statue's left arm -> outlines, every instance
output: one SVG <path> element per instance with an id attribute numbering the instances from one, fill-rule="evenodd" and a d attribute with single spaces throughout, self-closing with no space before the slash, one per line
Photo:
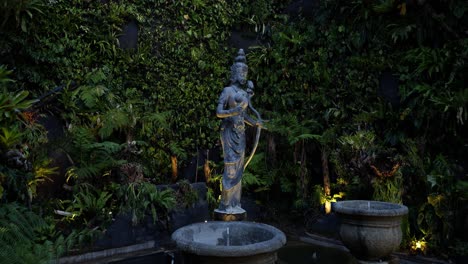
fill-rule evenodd
<path id="1" fill-rule="evenodd" d="M 249 80 L 247 83 L 248 89 L 247 87 L 248 105 L 250 109 L 257 117 L 257 119 L 255 119 L 246 114 L 245 113 L 244 119 L 247 124 L 251 126 L 258 126 L 262 128 L 263 128 L 263 122 L 259 113 L 252 105 L 251 103 L 251 99 L 254 94 L 253 89 L 254 91 L 254 86 L 252 81 Z"/>
<path id="2" fill-rule="evenodd" d="M 261 130 L 261 129 L 265 127 L 263 125 L 263 121 L 259 113 L 251 104 L 251 100 L 250 100 L 253 95 L 253 85 L 249 80 L 249 88 L 252 88 L 247 92 L 249 93 L 248 102 L 249 109 L 253 112 L 254 112 L 257 117 L 257 120 L 255 120 L 249 116 L 245 115 L 244 119 L 246 123 L 257 127 L 257 129 L 255 141 L 253 145 L 252 152 L 244 164 L 244 171 L 252 159 L 256 151 L 259 141 Z"/>

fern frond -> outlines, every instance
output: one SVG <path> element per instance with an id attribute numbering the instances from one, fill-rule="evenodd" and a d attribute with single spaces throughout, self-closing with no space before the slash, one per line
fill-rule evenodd
<path id="1" fill-rule="evenodd" d="M 40 244 L 35 242 L 37 239 L 37 229 L 45 227 L 45 223 L 42 218 L 26 209 L 15 204 L 5 204 L 0 207 L 0 263 L 49 263 L 53 258 L 52 244 L 50 242 Z"/>
<path id="2" fill-rule="evenodd" d="M 401 25 L 395 24 L 391 24 L 386 27 L 390 29 L 392 39 L 395 43 L 399 40 L 406 40 L 409 38 L 410 34 L 411 33 L 417 29 L 417 25 L 415 24 L 407 24 Z"/>
<path id="3" fill-rule="evenodd" d="M 186 159 L 187 157 L 187 152 L 180 146 L 178 142 L 172 142 L 169 144 L 169 148 L 172 154 L 177 156 L 178 157 L 182 159 Z"/>
<path id="4" fill-rule="evenodd" d="M 100 168 L 94 164 L 89 164 L 88 166 L 76 168 L 74 171 L 75 173 L 75 177 L 81 179 L 90 179 L 98 175 L 100 171 Z"/>
<path id="5" fill-rule="evenodd" d="M 109 141 L 103 141 L 105 142 L 101 142 L 93 143 L 88 145 L 89 150 L 98 150 L 108 154 L 112 154 L 116 153 L 120 151 L 124 148 L 124 145 Z"/>
<path id="6" fill-rule="evenodd" d="M 124 149 L 126 145 L 108 141 L 100 142 L 96 142 L 91 133 L 84 127 L 75 127 L 72 132 L 74 147 L 71 151 L 75 154 L 73 156 L 77 158 L 74 162 L 74 166 L 70 167 L 66 172 L 67 181 L 72 178 L 81 180 L 88 179 L 98 176 L 103 175 L 105 171 L 115 168 L 125 163 L 127 161 L 116 159 L 117 154 Z"/>
<path id="7" fill-rule="evenodd" d="M 253 185 L 261 185 L 265 182 L 264 181 L 260 181 L 262 180 L 257 176 L 253 174 L 248 172 L 244 172 L 242 179 L 242 183 L 245 184 L 245 187 Z"/>
<path id="8" fill-rule="evenodd" d="M 315 140 L 320 141 L 322 137 L 323 136 L 319 135 L 306 133 L 305 134 L 301 134 L 295 137 L 290 139 L 289 143 L 292 145 L 293 145 L 299 141 L 304 140 Z"/>
<path id="9" fill-rule="evenodd" d="M 167 112 L 153 113 L 152 113 L 144 115 L 141 119 L 142 128 L 142 132 L 146 134 L 150 134 L 157 130 L 169 130 L 170 128 L 170 123 L 169 121 L 172 115 L 172 111 L 165 111 Z"/>
<path id="10" fill-rule="evenodd" d="M 174 191 L 171 189 L 164 189 L 166 190 L 158 191 L 158 190 L 155 192 L 150 194 L 151 203 L 157 205 L 165 210 L 168 210 L 174 208 L 176 204 L 176 199 Z"/>
<path id="11" fill-rule="evenodd" d="M 114 131 L 123 129 L 124 128 L 132 127 L 135 125 L 135 121 L 131 119 L 129 115 L 121 108 L 116 109 L 112 109 L 106 112 L 100 117 L 102 126 L 99 130 L 99 135 L 103 138 L 110 136 Z"/>
<path id="12" fill-rule="evenodd" d="M 71 133 L 72 137 L 73 144 L 79 149 L 80 149 L 89 144 L 93 142 L 94 142 L 94 137 L 92 133 L 92 130 L 86 127 L 78 126 L 72 128 L 69 132 Z"/>
<path id="13" fill-rule="evenodd" d="M 93 108 L 99 103 L 100 99 L 100 97 L 108 92 L 107 88 L 101 85 L 97 85 L 95 86 L 80 86 L 77 90 L 76 94 L 83 102 L 88 108 Z"/>
<path id="14" fill-rule="evenodd" d="M 394 0 L 381 0 L 376 2 L 379 2 L 375 4 L 374 4 L 372 8 L 375 12 L 380 13 L 386 13 L 392 11 L 394 8 Z"/>

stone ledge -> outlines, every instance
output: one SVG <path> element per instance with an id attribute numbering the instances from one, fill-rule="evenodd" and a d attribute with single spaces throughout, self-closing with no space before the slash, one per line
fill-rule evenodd
<path id="1" fill-rule="evenodd" d="M 154 253 L 158 251 L 163 251 L 160 249 L 155 248 L 156 242 L 154 241 L 149 241 L 144 243 L 122 247 L 109 249 L 81 254 L 82 255 L 69 256 L 58 259 L 58 264 L 81 263 L 85 262 L 89 264 L 94 263 L 106 263 L 101 260 L 105 258 L 120 256 L 118 255 L 126 256 L 126 254 L 133 253 L 140 251 L 142 252 L 142 255 L 144 255 L 143 252 L 150 253 Z"/>

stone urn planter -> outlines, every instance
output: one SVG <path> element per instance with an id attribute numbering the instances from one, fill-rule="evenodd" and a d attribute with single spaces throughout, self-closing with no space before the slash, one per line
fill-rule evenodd
<path id="1" fill-rule="evenodd" d="M 390 255 L 394 251 L 399 247 L 402 238 L 401 223 L 402 217 L 408 213 L 408 208 L 403 205 L 393 203 L 362 200 L 351 200 L 345 201 L 335 202 L 334 210 L 341 220 L 340 235 L 342 242 L 361 263 L 371 263 L 374 261 L 385 261 Z"/>
<path id="2" fill-rule="evenodd" d="M 195 263 L 210 264 L 274 264 L 277 260 L 277 250 L 283 246 L 286 242 L 286 238 L 283 232 L 274 227 L 265 224 L 250 222 L 233 222 L 214 221 L 203 223 L 197 223 L 182 227 L 175 231 L 172 235 L 172 239 L 176 242 L 177 248 L 189 255 L 191 259 L 195 259 Z"/>

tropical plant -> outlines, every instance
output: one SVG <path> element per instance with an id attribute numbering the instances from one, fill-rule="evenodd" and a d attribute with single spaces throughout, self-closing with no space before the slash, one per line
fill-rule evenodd
<path id="1" fill-rule="evenodd" d="M 45 4 L 45 0 L 25 0 L 21 1 L 9 0 L 5 0 L 0 7 L 0 13 L 2 14 L 3 20 L 0 25 L 0 28 L 4 28 L 12 17 L 15 22 L 16 27 L 20 27 L 23 32 L 27 32 L 30 21 L 36 14 L 42 14 L 42 8 Z"/>
<path id="2" fill-rule="evenodd" d="M 373 200 L 389 202 L 400 204 L 402 204 L 402 200 L 403 180 L 401 171 L 399 169 L 400 166 L 397 162 L 390 171 L 381 171 L 373 165 L 370 166 L 375 171 L 375 176 L 372 181 L 373 191 Z"/>
<path id="3" fill-rule="evenodd" d="M 168 210 L 173 208 L 176 204 L 176 197 L 174 191 L 171 189 L 158 190 L 155 185 L 147 182 L 135 182 L 122 186 L 118 196 L 121 201 L 120 213 L 126 213 L 130 212 L 132 217 L 132 223 L 135 225 L 139 223 L 147 214 L 151 215 L 154 223 L 159 220 L 163 221 L 167 220 Z"/>
<path id="4" fill-rule="evenodd" d="M 39 242 L 39 229 L 44 227 L 46 224 L 42 218 L 25 208 L 13 203 L 9 204 L 4 204 L 0 205 L 0 263 L 50 263 L 54 257 L 53 244 L 51 241 Z"/>
<path id="5" fill-rule="evenodd" d="M 177 189 L 178 187 L 176 194 L 177 206 L 182 207 L 187 208 L 195 204 L 199 199 L 198 192 L 191 186 L 190 182 L 186 180 L 182 180 L 182 181 L 177 182 Z"/>
<path id="6" fill-rule="evenodd" d="M 23 136 L 23 132 L 22 134 L 17 127 L 12 127 L 10 128 L 4 127 L 1 128 L 0 141 L 0 146 L 3 152 L 5 152 L 10 149 L 14 148 L 18 143 L 20 143 Z"/>
<path id="7" fill-rule="evenodd" d="M 10 123 L 16 121 L 14 120 L 22 121 L 22 111 L 31 107 L 33 103 L 38 100 L 27 100 L 29 93 L 28 91 L 21 91 L 17 94 L 13 94 L 6 91 L 6 88 L 3 88 L 3 91 L 0 95 L 0 122 L 5 123 Z"/>
<path id="8" fill-rule="evenodd" d="M 78 188 L 73 196 L 73 200 L 67 201 L 64 203 L 68 205 L 65 211 L 69 213 L 69 217 L 74 221 L 82 221 L 87 227 L 91 228 L 105 224 L 111 220 L 113 208 L 112 207 L 111 200 L 112 194 L 105 191 L 101 191 L 89 185 L 85 184 Z"/>
<path id="9" fill-rule="evenodd" d="M 421 232 L 428 243 L 428 245 L 431 250 L 440 252 L 447 249 L 450 240 L 454 239 L 455 235 L 455 224 L 456 210 L 460 208 L 460 204 L 458 204 L 459 194 L 457 190 L 457 181 L 454 176 L 454 171 L 453 167 L 443 155 L 438 155 L 432 160 L 427 160 L 426 166 L 427 170 L 427 200 L 419 207 L 417 218 L 417 222 L 418 232 Z"/>
<path id="10" fill-rule="evenodd" d="M 176 181 L 180 170 L 195 153 L 218 146 L 218 119 L 214 116 L 216 97 L 228 81 L 228 68 L 235 53 L 235 31 L 246 32 L 258 46 L 246 48 L 251 79 L 256 83 L 254 105 L 269 123 L 255 158 L 245 174 L 246 191 L 256 191 L 256 197 L 290 210 L 292 203 L 298 207 L 316 206 L 315 197 L 319 191 L 329 200 L 340 192 L 346 192 L 346 198 L 387 199 L 393 194 L 412 207 L 412 213 L 422 207 L 421 225 L 418 225 L 418 212 L 410 214 L 411 236 L 419 238 L 429 219 L 437 219 L 429 233 L 436 239 L 453 231 L 441 224 L 438 210 L 445 207 L 450 214 L 460 207 L 452 198 L 464 195 L 466 143 L 467 102 L 466 69 L 468 54 L 465 25 L 468 21 L 467 2 L 462 0 L 408 1 L 346 1 L 334 0 L 322 1 L 310 9 L 304 3 L 302 11 L 296 8 L 302 1 L 187 1 L 62 1 L 5 1 L 1 7 L 0 54 L 0 67 L 0 119 L 3 123 L 0 138 L 4 150 L 19 144 L 28 163 L 39 164 L 44 160 L 37 147 L 43 143 L 40 129 L 29 129 L 45 113 L 62 117 L 68 136 L 61 146 L 73 164 L 69 171 L 71 185 L 91 184 L 103 192 L 114 190 L 141 198 L 141 181 L 160 182 Z M 27 200 L 27 182 L 34 176 L 1 163 L 0 180 L 9 198 Z M 207 161 L 205 169 L 210 188 L 208 199 L 215 201 L 219 192 L 220 170 Z M 136 26 L 137 39 L 135 48 L 125 49 L 122 41 L 130 23 Z M 40 94 L 52 94 L 31 112 L 22 106 L 29 96 L 41 98 Z M 447 173 L 433 169 L 440 153 L 453 173 Z M 128 201 L 124 194 L 107 201 Z M 139 212 L 152 211 L 147 203 Z M 135 177 L 125 174 L 135 168 Z M 394 164 L 401 164 L 397 171 L 393 171 Z M 425 190 L 416 186 L 431 185 Z"/>
<path id="11" fill-rule="evenodd" d="M 115 157 L 124 147 L 124 145 L 108 141 L 100 142 L 96 142 L 92 133 L 87 127 L 75 127 L 70 130 L 73 144 L 70 151 L 76 158 L 71 160 L 73 165 L 67 169 L 67 181 L 73 180 L 79 183 L 82 182 L 86 182 L 98 176 L 102 177 L 108 175 L 109 175 L 111 169 L 116 168 L 125 163 L 125 160 L 120 160 Z"/>
<path id="12" fill-rule="evenodd" d="M 36 194 L 36 187 L 42 182 L 48 179 L 48 176 L 54 173 L 54 168 L 49 168 L 49 159 L 40 155 L 36 149 L 43 143 L 47 141 L 43 128 L 35 122 L 34 112 L 31 110 L 34 104 L 37 100 L 28 100 L 29 92 L 23 90 L 16 93 L 9 92 L 7 89 L 13 87 L 14 82 L 7 77 L 13 72 L 6 70 L 5 66 L 0 66 L 0 88 L 2 91 L 0 94 L 0 123 L 2 126 L 0 132 L 0 156 L 2 159 L 0 163 L 0 196 L 4 197 L 9 201 L 15 201 L 19 198 L 30 206 L 33 198 Z"/>

